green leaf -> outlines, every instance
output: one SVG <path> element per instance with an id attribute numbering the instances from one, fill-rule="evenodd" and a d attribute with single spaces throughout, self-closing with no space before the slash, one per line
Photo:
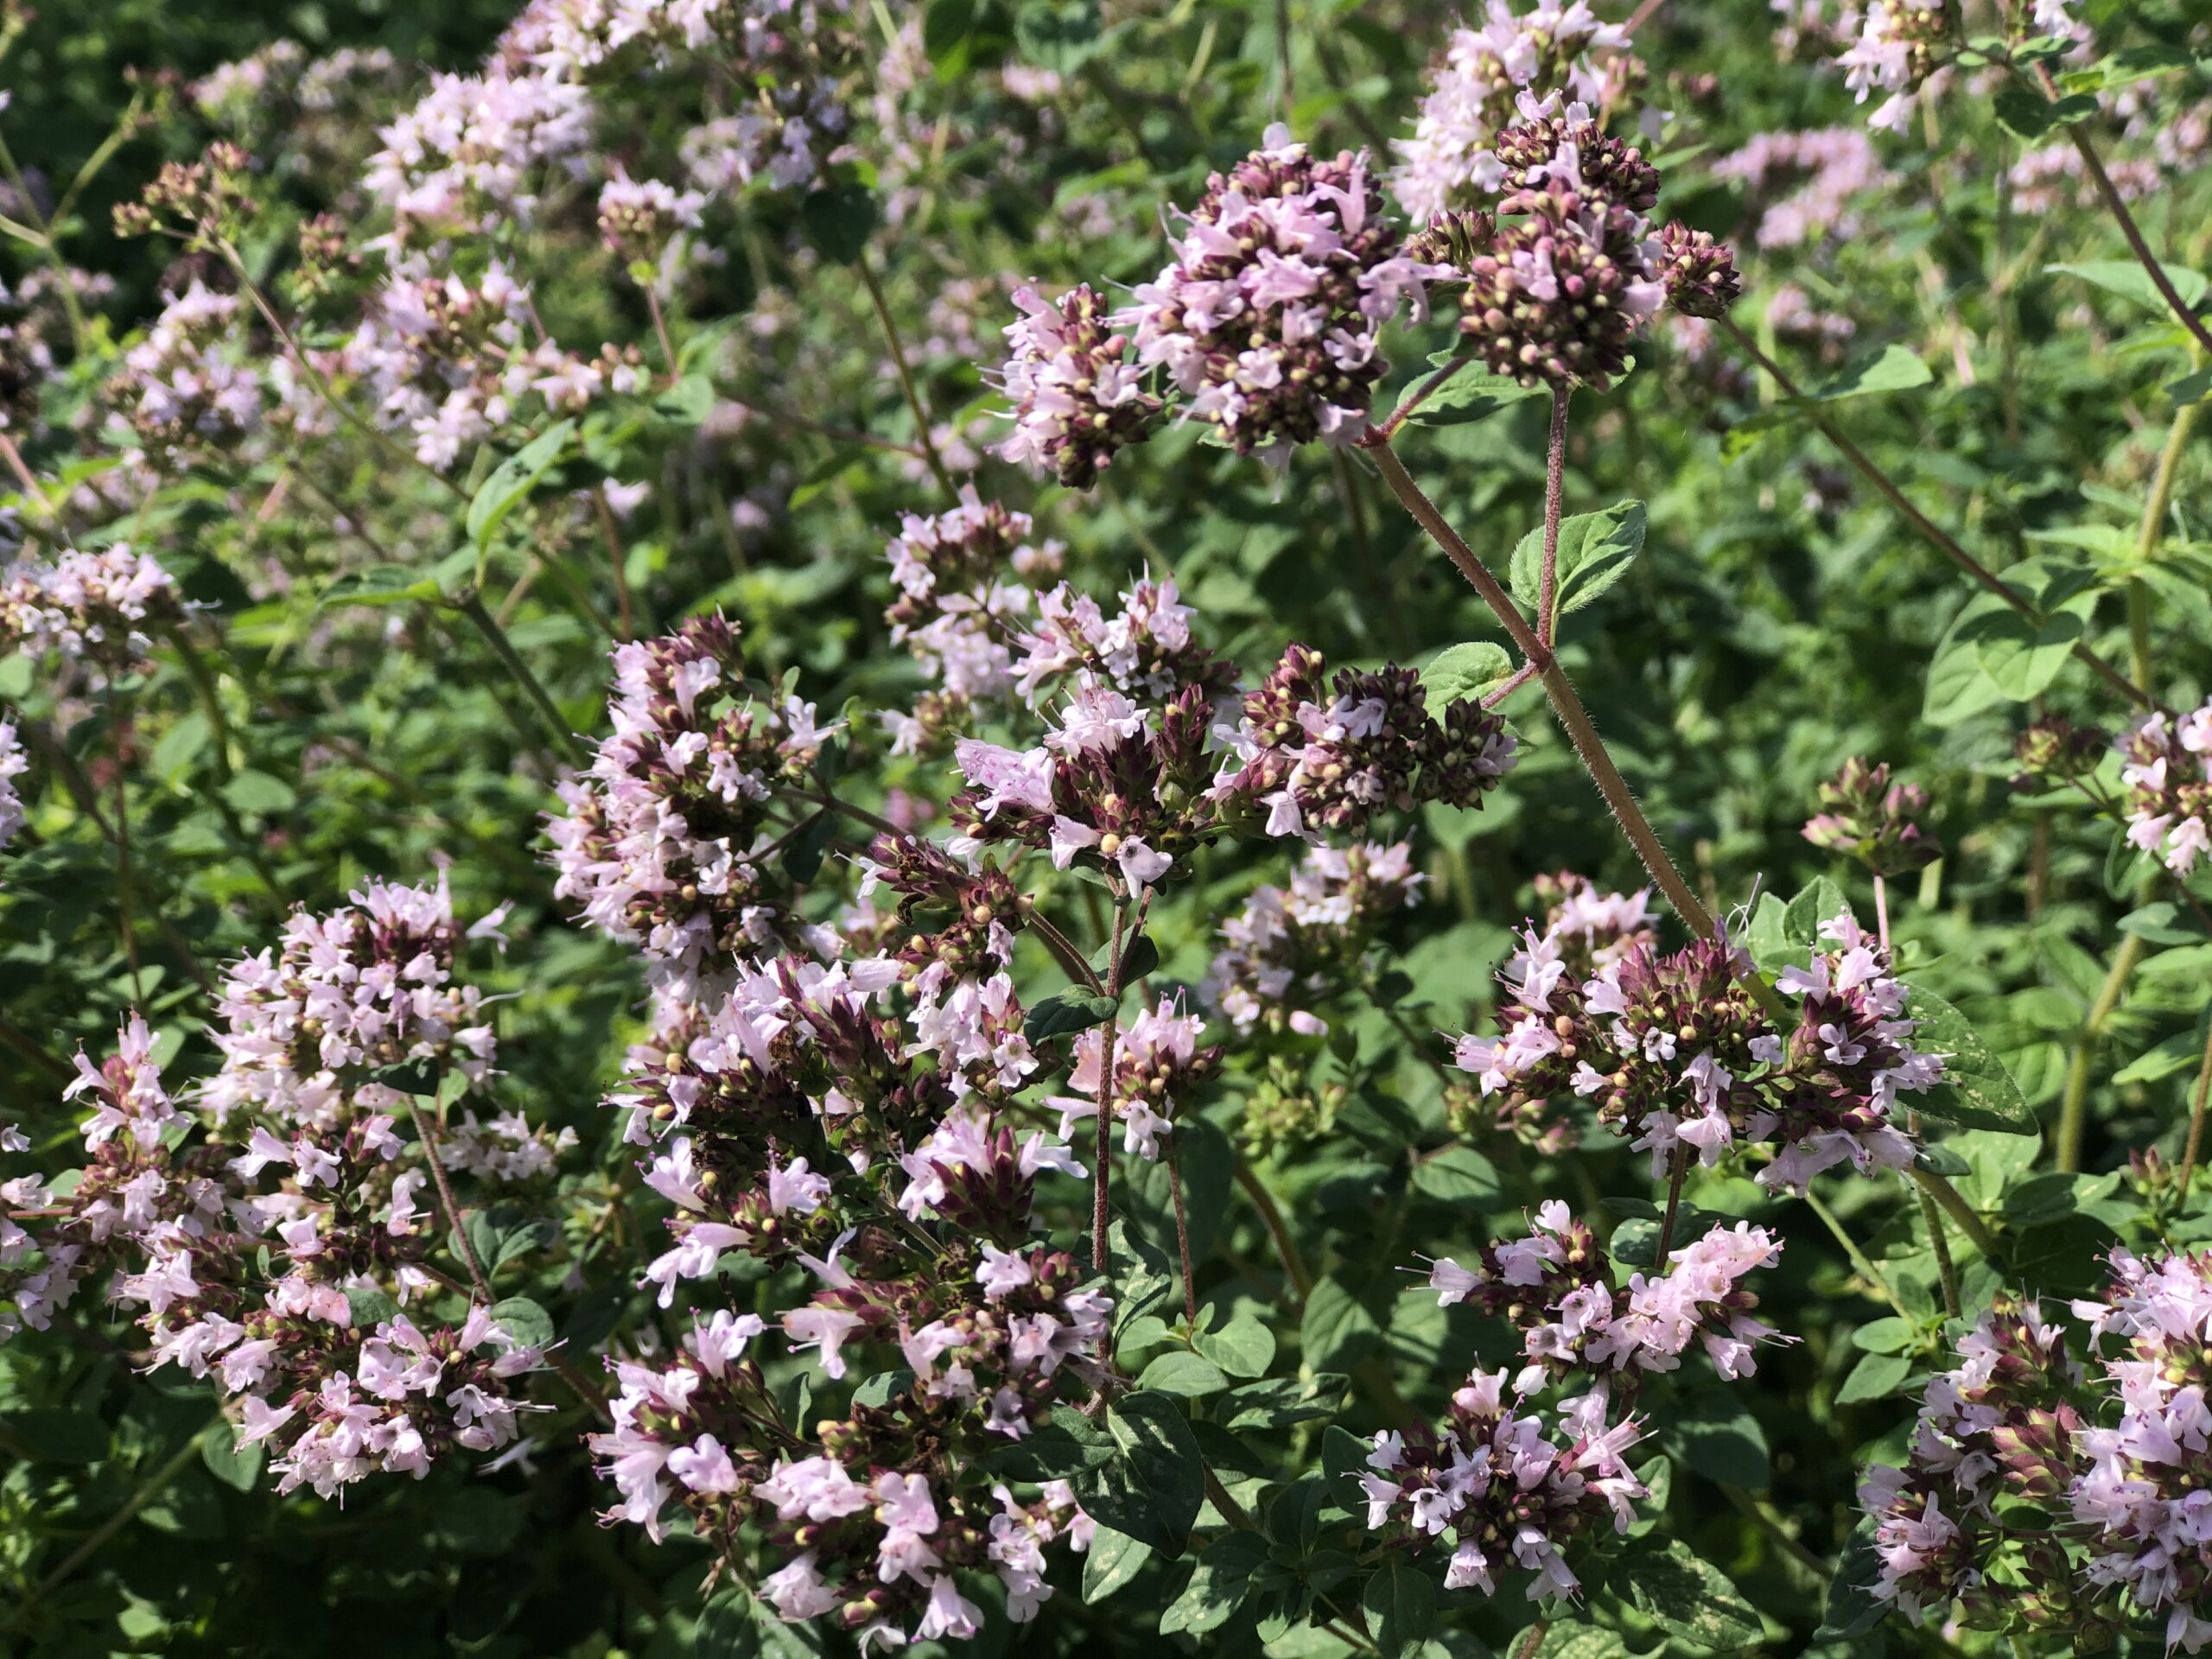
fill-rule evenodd
<path id="1" fill-rule="evenodd" d="M 1204 1500 L 1204 1468 L 1200 1452 L 1179 1400 L 1160 1392 L 1135 1392 L 1109 1407 L 1104 1424 L 1114 1453 L 1106 1462 L 1075 1475 L 1073 1485 L 1084 1510 L 1103 1524 L 1144 1542 L 1171 1558 L 1181 1554 Z"/>
<path id="2" fill-rule="evenodd" d="M 386 563 L 340 576 L 324 588 L 317 602 L 323 607 L 343 605 L 380 606 L 436 601 L 443 596 L 435 579 L 410 566 Z"/>
<path id="3" fill-rule="evenodd" d="M 1221 1392 L 1230 1387 L 1228 1378 L 1214 1363 L 1190 1351 L 1177 1350 L 1162 1355 L 1147 1364 L 1138 1381 L 1138 1388 L 1188 1398 Z"/>
<path id="4" fill-rule="evenodd" d="M 697 428 L 709 417 L 719 400 L 711 378 L 702 372 L 685 375 L 655 397 L 652 407 L 656 415 L 683 426 Z"/>
<path id="5" fill-rule="evenodd" d="M 1338 1278 L 1332 1274 L 1319 1281 L 1308 1299 L 1302 1322 L 1302 1343 L 1305 1363 L 1318 1369 L 1347 1369 L 1365 1357 L 1381 1338 L 1381 1325 L 1356 1294 Z"/>
<path id="6" fill-rule="evenodd" d="M 96 1413 L 80 1408 L 53 1407 L 0 1413 L 0 1440 L 15 1456 L 31 1462 L 85 1464 L 99 1461 L 108 1456 L 109 1428 Z"/>
<path id="7" fill-rule="evenodd" d="M 930 0 L 924 14 L 922 35 L 923 50 L 941 78 L 947 78 L 966 67 L 976 18 L 977 0 Z"/>
<path id="8" fill-rule="evenodd" d="M 2200 1065 L 2205 1046 L 2199 1034 L 2192 1032 L 2171 1036 L 2114 1073 L 2112 1081 L 2116 1084 L 2152 1083 Z"/>
<path id="9" fill-rule="evenodd" d="M 1784 950 L 1799 956 L 1825 948 L 1819 929 L 1826 923 L 1851 910 L 1849 901 L 1839 886 L 1828 877 L 1816 877 L 1788 902 L 1781 922 Z"/>
<path id="10" fill-rule="evenodd" d="M 1249 1313 L 1239 1315 L 1217 1332 L 1198 1332 L 1193 1340 L 1198 1351 L 1232 1376 L 1250 1378 L 1264 1377 L 1273 1362 L 1276 1350 L 1275 1338 L 1267 1325 Z"/>
<path id="11" fill-rule="evenodd" d="M 1182 1592 L 1159 1618 L 1159 1635 L 1201 1635 L 1227 1624 L 1246 1597 L 1253 1573 L 1268 1557 L 1267 1541 L 1249 1530 L 1231 1530 L 1220 1536 L 1201 1554 Z"/>
<path id="12" fill-rule="evenodd" d="M 370 1332 L 381 1324 L 396 1319 L 399 1313 L 398 1306 L 388 1294 L 372 1286 L 356 1286 L 346 1289 L 350 1323 L 356 1331 Z"/>
<path id="13" fill-rule="evenodd" d="M 1646 509 L 1640 500 L 1628 500 L 1599 512 L 1573 516 L 1560 522 L 1557 550 L 1554 615 L 1563 615 L 1592 601 L 1623 576 L 1643 547 L 1647 526 Z M 1540 601 L 1543 533 L 1541 526 L 1524 535 L 1511 557 L 1510 582 L 1514 595 L 1533 609 Z"/>
<path id="14" fill-rule="evenodd" d="M 2167 315 L 2170 309 L 2140 264 L 2132 259 L 2050 264 L 2045 267 L 2046 272 L 2075 276 L 2160 315 Z M 2166 262 L 2162 269 L 2184 305 L 2193 313 L 2204 301 L 2209 285 L 2205 276 L 2188 268 Z"/>
<path id="15" fill-rule="evenodd" d="M 476 490 L 469 504 L 465 520 L 467 534 L 480 553 L 487 549 L 500 526 L 558 460 L 577 429 L 578 422 L 571 417 L 557 423 L 502 461 Z"/>
<path id="16" fill-rule="evenodd" d="M 150 758 L 155 771 L 166 781 L 174 783 L 210 741 L 212 726 L 204 712 L 194 709 L 179 719 L 155 746 Z"/>
<path id="17" fill-rule="evenodd" d="M 1332 1416 L 1339 1408 L 1349 1380 L 1342 1372 L 1318 1371 L 1306 1377 L 1269 1379 L 1234 1389 L 1223 1397 L 1215 1409 L 1231 1432 L 1258 1428 L 1270 1428 Z"/>
<path id="18" fill-rule="evenodd" d="M 489 1311 L 492 1319 L 519 1344 L 541 1349 L 550 1345 L 555 1338 L 555 1326 L 550 1313 L 536 1301 L 522 1296 L 504 1299 L 492 1306 Z"/>
<path id="19" fill-rule="evenodd" d="M 800 218 L 808 238 L 825 257 L 839 264 L 854 264 L 862 257 L 877 222 L 877 207 L 874 194 L 863 184 L 847 181 L 811 191 L 801 203 Z"/>
<path id="20" fill-rule="evenodd" d="M 2208 937 L 2202 924 L 2173 900 L 2160 900 L 2142 906 L 2120 919 L 2118 925 L 2120 931 L 2139 936 L 2152 944 L 2190 944 L 2202 941 Z"/>
<path id="21" fill-rule="evenodd" d="M 1938 645 L 1928 673 L 1921 717 L 1936 727 L 1950 727 L 2002 701 L 2004 696 L 1984 671 L 1973 638 L 1961 636 L 1961 630 L 1973 626 L 1976 619 L 1999 609 L 2009 609 L 1999 597 L 1980 593 L 1967 602 Z"/>
<path id="22" fill-rule="evenodd" d="M 227 1421 L 212 1425 L 201 1436 L 200 1445 L 203 1463 L 217 1479 L 239 1491 L 251 1491 L 257 1483 L 266 1456 L 266 1441 L 257 1441 L 241 1447 L 235 1444 L 236 1430 Z"/>
<path id="23" fill-rule="evenodd" d="M 1909 1103 L 1925 1116 L 1965 1127 L 2020 1135 L 2037 1134 L 2036 1116 L 2010 1073 L 1955 1007 L 1936 995 L 1916 986 L 1910 988 L 1905 1009 L 1916 1024 L 1910 1039 L 1913 1048 L 1943 1058 L 1943 1082 L 1934 1089 L 1910 1096 Z"/>
<path id="24" fill-rule="evenodd" d="M 1412 1172 L 1412 1185 L 1427 1196 L 1449 1203 L 1474 1205 L 1488 1209 L 1504 1203 L 1504 1186 L 1494 1166 L 1482 1154 L 1470 1147 L 1454 1147 L 1416 1162 Z"/>
<path id="25" fill-rule="evenodd" d="M 1894 1393 L 1905 1381 L 1912 1370 L 1910 1359 L 1898 1354 L 1868 1353 L 1862 1355 L 1835 1395 L 1835 1403 L 1841 1405 L 1882 1398 Z"/>
<path id="26" fill-rule="evenodd" d="M 1131 1230 L 1126 1220 L 1117 1217 L 1109 1226 L 1109 1275 L 1116 1301 L 1114 1322 L 1116 1333 L 1166 1301 L 1178 1281 L 1163 1252 Z"/>
<path id="27" fill-rule="evenodd" d="M 2054 100 L 2016 84 L 2000 90 L 1993 102 L 1999 123 L 2019 137 L 2033 140 L 2041 137 L 2056 125 L 2070 124 L 2095 113 L 2099 106 L 2096 98 L 2078 92 Z"/>
<path id="28" fill-rule="evenodd" d="M 1910 1320 L 1891 1315 L 1859 1325 L 1853 1333 L 1853 1344 L 1865 1352 L 1891 1355 L 1899 1353 L 1916 1344 L 1918 1331 Z"/>
<path id="29" fill-rule="evenodd" d="M 1882 1564 L 1875 1548 L 1876 1522 L 1869 1516 L 1859 1521 L 1848 1537 L 1829 1584 L 1823 1619 L 1815 1640 L 1847 1640 L 1870 1631 L 1889 1611 L 1891 1604 L 1874 1596 L 1872 1587 L 1879 1577 Z"/>
<path id="30" fill-rule="evenodd" d="M 1930 384 L 1934 378 L 1925 363 L 1907 347 L 1892 343 L 1875 353 L 1858 359 L 1833 378 L 1808 394 L 1810 402 L 1829 403 L 1875 393 L 1910 390 Z"/>
<path id="31" fill-rule="evenodd" d="M 1634 1604 L 1677 1638 L 1705 1649 L 1721 1651 L 1744 1648 L 1761 1639 L 1764 1625 L 1720 1569 L 1703 1560 L 1679 1540 L 1660 1541 L 1656 1534 L 1638 1541 L 1624 1553 L 1616 1581 L 1624 1581 Z"/>
<path id="32" fill-rule="evenodd" d="M 1764 1491 L 1770 1483 L 1771 1455 L 1764 1430 L 1738 1390 L 1707 1388 L 1691 1394 L 1669 1418 L 1662 1432 L 1662 1442 L 1675 1465 L 1718 1482 L 1752 1491 Z"/>
<path id="33" fill-rule="evenodd" d="M 1085 1557 L 1082 1580 L 1082 1598 L 1087 1605 L 1104 1600 L 1131 1583 L 1154 1554 L 1150 1545 L 1102 1525 L 1096 1530 Z"/>
<path id="34" fill-rule="evenodd" d="M 1419 671 L 1429 711 L 1434 715 L 1453 702 L 1480 696 L 1509 677 L 1512 671 L 1511 658 L 1503 648 L 1491 642 L 1467 642 L 1444 647 Z"/>
<path id="35" fill-rule="evenodd" d="M 241 814 L 267 817 L 289 812 L 297 805 L 297 796 L 289 785 L 269 773 L 251 768 L 237 772 L 223 788 L 224 798 Z"/>
<path id="36" fill-rule="evenodd" d="M 1116 998 L 1070 990 L 1049 995 L 1031 1006 L 1025 1020 L 1024 1036 L 1033 1045 L 1047 1039 L 1077 1033 L 1100 1024 L 1112 1017 L 1118 1005 Z"/>
<path id="37" fill-rule="evenodd" d="M 1361 1605 L 1379 1652 L 1388 1659 L 1408 1653 L 1425 1642 L 1434 1623 L 1436 1588 L 1433 1581 L 1401 1554 L 1389 1554 L 1363 1589 Z"/>
<path id="38" fill-rule="evenodd" d="M 1497 376 L 1472 365 L 1460 369 L 1421 402 L 1406 419 L 1411 423 L 1437 427 L 1468 424 L 1484 420 L 1512 405 L 1544 394 L 1542 387 L 1525 387 L 1510 378 Z M 1433 354 L 1427 361 L 1440 370 L 1456 359 L 1449 351 Z M 1424 376 L 1408 390 L 1408 399 L 1427 377 Z"/>
<path id="39" fill-rule="evenodd" d="M 1097 0 L 1028 0 L 1015 16 L 1015 40 L 1023 56 L 1030 61 L 1065 76 L 1076 73 L 1103 48 L 1103 25 Z"/>
<path id="40" fill-rule="evenodd" d="M 1954 632 L 1958 639 L 1972 642 L 1979 664 L 2002 695 L 2014 701 L 2027 701 L 2042 694 L 2066 666 L 2073 650 L 2087 632 L 2097 603 L 2097 594 L 2088 590 L 2068 598 L 2039 620 L 2001 605 L 1962 620 Z"/>

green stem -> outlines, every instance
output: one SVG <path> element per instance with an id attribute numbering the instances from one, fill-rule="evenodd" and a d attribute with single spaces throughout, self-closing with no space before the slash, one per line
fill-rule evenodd
<path id="1" fill-rule="evenodd" d="M 1761 1498 L 1741 1488 L 1719 1482 L 1720 1489 L 1734 1507 L 1757 1525 L 1796 1564 L 1823 1585 L 1830 1577 L 1830 1569 L 1789 1530 L 1770 1499 Z"/>
<path id="2" fill-rule="evenodd" d="M 1872 1285 L 1899 1315 L 1905 1312 L 1889 1281 L 1857 1243 L 1829 1206 L 1808 1188 L 1805 1202 L 1834 1236 L 1860 1276 Z"/>
<path id="3" fill-rule="evenodd" d="M 2086 1127 L 2088 1093 L 2096 1051 L 2107 1022 L 2119 1004 L 2134 968 L 2145 952 L 2145 942 L 2140 935 L 2129 934 L 2122 940 L 2099 993 L 2077 1033 L 2065 1081 L 2057 1132 L 2056 1167 L 2061 1173 L 2079 1171 Z"/>
<path id="4" fill-rule="evenodd" d="M 2195 1170 L 2201 1154 L 2207 1116 L 2208 1095 L 2212 1093 L 2212 1018 L 2208 1018 L 2207 1040 L 2203 1058 L 2192 1094 L 2190 1118 L 2178 1184 L 2179 1197 L 2185 1205 Z"/>
<path id="5" fill-rule="evenodd" d="M 1984 1222 L 1947 1178 L 1916 1166 L 1910 1170 L 1910 1178 L 1927 1192 L 1961 1230 L 1986 1262 L 2001 1268 L 2005 1262 L 2004 1255 Z"/>
<path id="6" fill-rule="evenodd" d="M 157 1468 L 111 1516 L 102 1522 L 28 1593 L 17 1614 L 53 1592 L 102 1546 L 166 1489 L 200 1453 L 200 1443 L 207 1434 L 227 1430 L 228 1421 L 219 1414 L 213 1422 L 194 1435 Z"/>
<path id="7" fill-rule="evenodd" d="M 2146 564 L 2154 559 L 2163 540 L 2165 523 L 2170 512 L 2183 453 L 2192 436 L 2203 409 L 2202 401 L 2177 407 L 2160 456 L 2139 534 L 2138 560 Z M 2154 693 L 2154 671 L 2151 652 L 2149 590 L 2140 579 L 2132 579 L 2126 587 L 2127 610 L 2134 678 L 2145 693 Z"/>
<path id="8" fill-rule="evenodd" d="M 454 607 L 477 628 L 538 712 L 560 746 L 579 742 L 554 702 L 497 622 L 484 607 L 480 595 L 473 591 Z"/>
<path id="9" fill-rule="evenodd" d="M 854 263 L 860 273 L 886 339 L 900 385 L 916 424 L 918 441 L 929 471 L 948 498 L 957 501 L 959 493 L 937 448 L 928 414 L 912 372 L 897 327 L 882 289 L 866 253 Z"/>

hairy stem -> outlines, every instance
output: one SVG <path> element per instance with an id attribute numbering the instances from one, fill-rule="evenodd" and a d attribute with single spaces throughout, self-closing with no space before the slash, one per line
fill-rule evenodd
<path id="1" fill-rule="evenodd" d="M 1185 1312 L 1189 1325 L 1194 1332 L 1199 1321 L 1191 1244 L 1177 1147 L 1180 1137 L 1171 1135 L 1166 1154 L 1183 1284 Z"/>
<path id="2" fill-rule="evenodd" d="M 2139 562 L 2147 563 L 2156 556 L 2163 540 L 2165 524 L 2170 512 L 2182 456 L 2195 431 L 2204 406 L 2201 401 L 2177 407 L 2160 454 L 2139 533 L 2137 552 Z M 2127 603 L 2133 674 L 2138 685 L 2148 695 L 2155 696 L 2150 632 L 2150 596 L 2146 585 L 2139 578 L 2127 583 Z"/>
<path id="3" fill-rule="evenodd" d="M 1547 473 L 1537 623 L 1539 634 L 1548 646 L 1555 646 L 1557 635 L 1556 601 L 1557 557 L 1562 503 L 1567 422 L 1571 388 L 1562 385 L 1554 390 L 1547 455 Z"/>
<path id="4" fill-rule="evenodd" d="M 461 1211 L 439 1154 L 437 1141 L 414 1095 L 405 1096 L 409 1116 L 423 1151 L 448 1228 L 468 1269 L 472 1284 L 487 1308 L 495 1301 L 487 1274 L 461 1222 Z"/>
<path id="5" fill-rule="evenodd" d="M 2001 1269 L 2006 1259 L 1980 1216 L 1972 1208 L 1947 1178 L 1915 1166 L 1910 1172 L 1911 1179 L 1927 1192 L 1957 1224 L 1986 1261 Z"/>
<path id="6" fill-rule="evenodd" d="M 1110 1160 L 1114 1075 L 1119 1020 L 1116 1013 L 1105 1021 L 1101 1036 L 1095 1157 L 1093 1231 L 1093 1267 L 1103 1273 L 1109 1260 Z M 1125 909 L 1117 904 L 1113 925 L 1111 963 L 1107 988 L 1102 994 L 1118 1001 L 1121 990 Z"/>
<path id="7" fill-rule="evenodd" d="M 2190 1123 L 2178 1181 L 2179 1197 L 2185 1205 L 2202 1149 L 2207 1116 L 2208 1096 L 2212 1095 L 2212 1021 L 2208 1021 L 2207 1040 L 2202 1061 L 2192 1092 Z"/>

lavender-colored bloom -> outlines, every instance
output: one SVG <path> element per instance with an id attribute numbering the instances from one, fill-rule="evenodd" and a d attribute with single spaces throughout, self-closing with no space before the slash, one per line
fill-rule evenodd
<path id="1" fill-rule="evenodd" d="M 1174 263 L 1135 291 L 1135 303 L 1115 321 L 1132 324 L 1140 362 L 1161 365 L 1183 395 L 1185 416 L 1216 425 L 1240 454 L 1281 454 L 1293 446 L 1319 440 L 1345 445 L 1362 435 L 1374 387 L 1388 366 L 1376 353 L 1380 329 L 1406 302 L 1422 308 L 1424 281 L 1441 273 L 1404 253 L 1365 154 L 1317 162 L 1279 125 L 1268 130 L 1263 146 L 1228 174 L 1211 176 L 1205 196 L 1184 219 Z"/>
<path id="2" fill-rule="evenodd" d="M 39 656 L 54 652 L 67 660 L 86 662 L 110 674 L 129 671 L 143 663 L 153 645 L 149 630 L 181 619 L 185 606 L 174 582 L 157 560 L 119 542 L 98 552 L 67 551 L 49 563 L 25 556 L 0 572 L 0 651 Z"/>
<path id="3" fill-rule="evenodd" d="M 1161 407 L 1160 400 L 1142 390 L 1142 369 L 1127 359 L 1128 336 L 1114 333 L 1103 301 L 1088 284 L 1080 284 L 1056 302 L 1048 302 L 1027 285 L 1015 289 L 1013 299 L 1025 315 L 1004 330 L 1013 352 L 1000 374 L 1005 391 L 1015 402 L 1014 434 L 997 450 L 1001 456 L 1074 488 L 1089 489 L 1120 449 L 1143 440 Z"/>

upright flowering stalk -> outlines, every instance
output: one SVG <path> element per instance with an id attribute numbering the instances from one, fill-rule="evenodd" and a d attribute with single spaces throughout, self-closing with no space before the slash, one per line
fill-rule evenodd
<path id="1" fill-rule="evenodd" d="M 1185 416 L 1215 425 L 1240 454 L 1261 451 L 1274 458 L 1315 439 L 1345 445 L 1363 435 L 1374 387 L 1388 367 L 1378 351 L 1380 328 L 1408 301 L 1421 309 L 1425 280 L 1439 272 L 1404 252 L 1367 156 L 1344 153 L 1332 161 L 1316 161 L 1279 125 L 1268 129 L 1261 149 L 1226 174 L 1212 175 L 1205 195 L 1185 216 L 1173 264 L 1135 292 L 1135 303 L 1116 321 L 1132 325 L 1140 362 L 1162 365 L 1184 398 Z"/>

